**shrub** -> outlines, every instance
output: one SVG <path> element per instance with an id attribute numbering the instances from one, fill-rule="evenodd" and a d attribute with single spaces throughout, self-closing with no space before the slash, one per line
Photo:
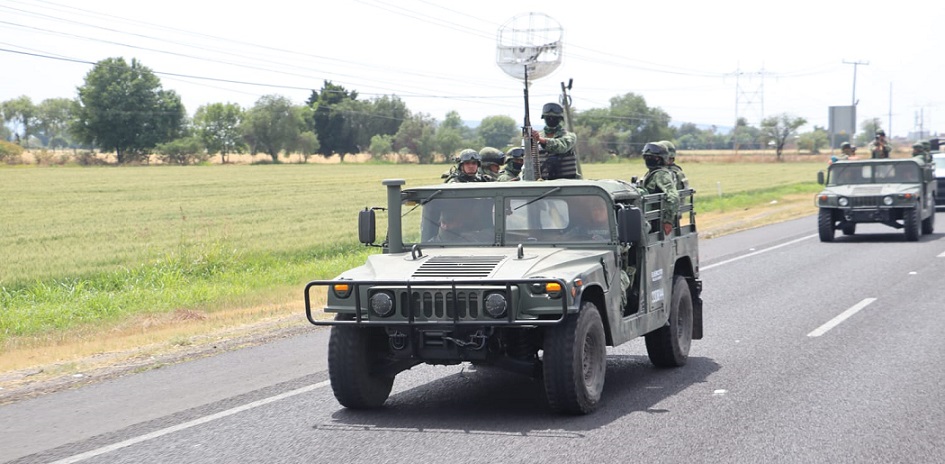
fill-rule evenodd
<path id="1" fill-rule="evenodd" d="M 5 141 L 0 140 L 0 161 L 9 164 L 20 164 L 22 161 L 22 154 L 24 149 L 18 145 Z"/>

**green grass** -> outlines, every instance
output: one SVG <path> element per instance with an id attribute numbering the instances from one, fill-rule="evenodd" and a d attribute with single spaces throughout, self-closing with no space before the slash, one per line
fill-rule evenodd
<path id="1" fill-rule="evenodd" d="M 408 186 L 438 182 L 445 165 L 325 164 L 181 166 L 0 169 L 0 258 L 0 340 L 60 331 L 89 323 L 112 322 L 136 315 L 187 309 L 213 310 L 224 306 L 261 304 L 275 294 L 298 291 L 300 301 L 305 281 L 330 277 L 363 262 L 367 254 L 376 251 L 357 244 L 357 211 L 367 206 L 384 206 L 387 194 L 380 182 L 386 178 L 405 178 Z M 784 194 L 813 191 L 811 181 L 822 163 L 694 163 L 684 166 L 691 184 L 698 192 L 697 211 L 763 205 Z M 588 178 L 628 178 L 646 172 L 640 161 L 582 166 Z M 718 201 L 717 186 L 723 187 L 723 199 Z"/>

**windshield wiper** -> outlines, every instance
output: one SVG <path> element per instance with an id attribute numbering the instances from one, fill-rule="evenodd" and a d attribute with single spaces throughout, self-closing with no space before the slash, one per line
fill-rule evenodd
<path id="1" fill-rule="evenodd" d="M 418 207 L 424 205 L 428 203 L 437 196 L 442 193 L 442 190 L 437 190 L 425 199 L 419 202 L 412 208 L 402 215 L 403 218 L 410 213 Z"/>
<path id="2" fill-rule="evenodd" d="M 525 203 L 514 208 L 513 211 L 529 205 L 550 195 L 556 192 L 561 190 L 561 187 L 556 187 L 548 191 Z"/>

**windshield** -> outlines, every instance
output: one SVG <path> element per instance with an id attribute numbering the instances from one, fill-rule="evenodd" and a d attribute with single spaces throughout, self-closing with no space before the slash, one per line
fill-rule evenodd
<path id="1" fill-rule="evenodd" d="M 921 178 L 918 164 L 907 162 L 905 163 L 873 164 L 835 164 L 831 166 L 828 185 L 880 184 L 885 183 L 912 183 L 919 182 Z"/>
<path id="2" fill-rule="evenodd" d="M 534 202 L 534 198 L 507 198 L 504 205 L 506 226 L 504 240 L 505 244 L 530 243 L 592 242 L 603 243 L 610 242 L 612 237 L 611 211 L 602 197 L 591 195 L 572 195 L 565 197 L 548 197 Z"/>
<path id="3" fill-rule="evenodd" d="M 472 197 L 470 198 L 434 198 L 422 205 L 422 214 L 411 213 L 404 217 L 405 242 L 410 242 L 465 245 L 491 245 L 495 243 L 494 210 L 494 197 Z M 419 231 L 419 238 L 415 235 Z M 412 235 L 407 232 L 414 231 Z"/>
<path id="4" fill-rule="evenodd" d="M 402 219 L 404 243 L 412 243 L 465 246 L 491 246 L 497 244 L 512 246 L 522 243 L 608 243 L 613 241 L 613 211 L 602 197 L 594 195 L 541 196 L 504 197 L 503 212 L 498 219 L 504 222 L 504 235 L 498 235 L 503 223 L 496 224 L 495 197 L 443 198 L 434 194 L 425 201 L 409 200 Z"/>
<path id="5" fill-rule="evenodd" d="M 940 173 L 941 173 L 945 172 L 945 156 L 941 155 L 936 155 L 934 158 L 934 162 L 936 170 Z M 943 174 L 938 174 L 941 175 Z"/>

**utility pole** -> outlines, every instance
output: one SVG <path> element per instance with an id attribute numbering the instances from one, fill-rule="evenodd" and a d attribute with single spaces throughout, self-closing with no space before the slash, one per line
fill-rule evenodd
<path id="1" fill-rule="evenodd" d="M 856 107 L 858 102 L 856 98 L 856 83 L 857 65 L 869 65 L 869 62 L 857 61 L 850 62 L 850 61 L 843 60 L 842 62 L 845 64 L 852 64 L 854 68 L 853 80 L 853 84 L 851 105 L 853 108 L 853 133 L 850 134 L 850 141 L 853 141 L 856 133 Z M 833 140 L 831 140 L 831 145 L 833 145 Z"/>
<path id="2" fill-rule="evenodd" d="M 856 83 L 857 65 L 869 65 L 869 62 L 857 61 L 850 62 L 843 59 L 843 64 L 850 64 L 854 65 L 853 84 L 852 102 L 851 105 L 855 107 L 857 103 L 855 90 L 856 88 Z"/>

